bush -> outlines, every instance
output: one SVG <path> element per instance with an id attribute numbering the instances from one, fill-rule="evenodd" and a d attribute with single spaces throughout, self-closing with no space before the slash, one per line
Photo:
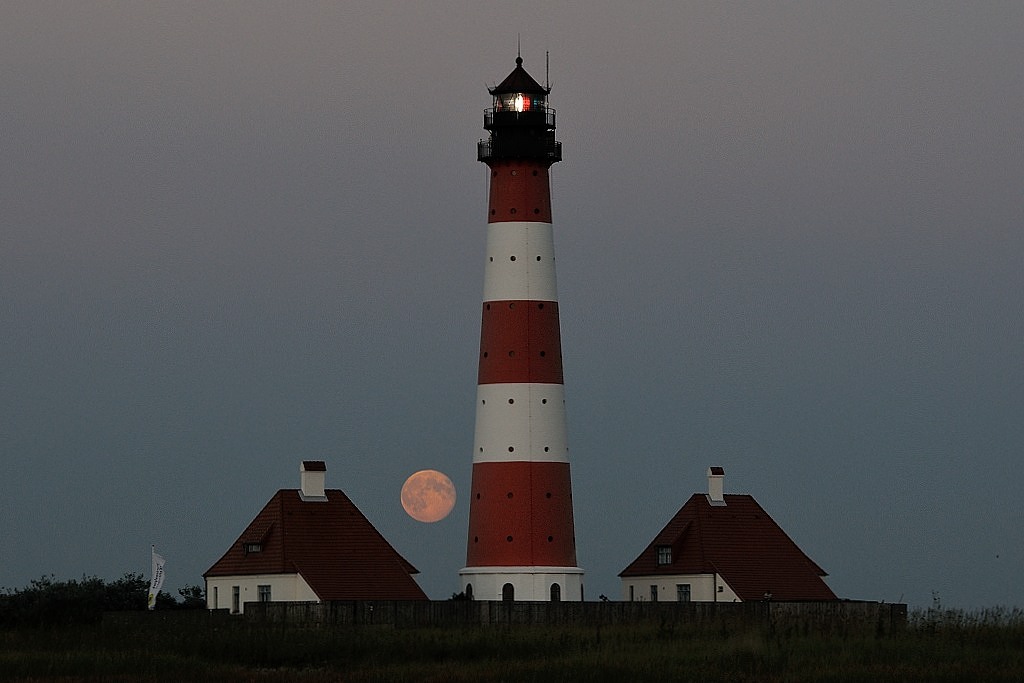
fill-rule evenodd
<path id="1" fill-rule="evenodd" d="M 0 626 L 46 626 L 70 624 L 99 623 L 104 612 L 142 610 L 147 608 L 149 582 L 138 573 L 127 573 L 120 578 L 109 583 L 100 578 L 83 576 L 80 580 L 58 580 L 51 575 L 32 580 L 27 588 L 12 590 L 7 588 L 0 595 Z M 179 590 L 183 598 L 181 604 L 163 590 L 158 594 L 156 608 L 162 609 L 206 607 L 202 589 L 196 585 Z"/>

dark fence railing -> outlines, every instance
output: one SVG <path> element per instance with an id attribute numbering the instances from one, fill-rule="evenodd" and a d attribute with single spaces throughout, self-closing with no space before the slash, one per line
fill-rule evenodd
<path id="1" fill-rule="evenodd" d="M 845 601 L 813 602 L 686 603 L 616 602 L 512 602 L 470 601 L 337 601 L 321 603 L 245 603 L 244 619 L 259 623 L 288 624 L 308 626 L 358 625 L 389 625 L 394 627 L 505 625 L 524 625 L 535 624 L 584 626 L 647 623 L 704 626 L 736 625 L 791 629 L 811 629 L 820 633 L 841 633 L 858 632 L 891 633 L 904 629 L 907 619 L 907 606 L 903 604 Z"/>
<path id="2" fill-rule="evenodd" d="M 552 163 L 560 162 L 562 158 L 562 149 L 561 142 L 549 139 L 539 138 L 523 138 L 501 139 L 488 138 L 478 141 L 478 160 L 484 162 L 496 159 L 518 158 L 543 160 Z"/>
<path id="3" fill-rule="evenodd" d="M 484 110 L 484 127 L 489 129 L 497 123 L 504 125 L 542 125 L 552 129 L 556 127 L 555 120 L 556 111 L 551 108 L 538 109 L 521 112 L 510 110 L 494 110 L 493 108 Z"/>

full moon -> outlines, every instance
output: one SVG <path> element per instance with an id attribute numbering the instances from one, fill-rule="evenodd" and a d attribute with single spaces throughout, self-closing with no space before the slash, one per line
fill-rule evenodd
<path id="1" fill-rule="evenodd" d="M 401 502 L 404 509 L 412 518 L 425 523 L 437 522 L 445 518 L 453 508 L 456 498 L 455 488 L 450 479 L 444 474 L 435 470 L 421 470 L 408 477 L 401 490 Z"/>

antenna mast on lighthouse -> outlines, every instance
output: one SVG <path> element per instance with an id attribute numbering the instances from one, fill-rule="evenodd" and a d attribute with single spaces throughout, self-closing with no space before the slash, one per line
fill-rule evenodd
<path id="1" fill-rule="evenodd" d="M 517 54 L 515 70 L 492 90 L 492 108 L 485 110 L 484 127 L 490 135 L 478 143 L 478 160 L 488 165 L 490 176 L 484 291 L 466 567 L 460 571 L 460 582 L 467 597 L 485 600 L 583 600 L 583 570 L 576 565 L 576 556 L 552 229 L 549 166 L 561 160 L 561 143 L 555 140 L 555 111 L 548 106 L 549 87 L 540 85 L 522 68 L 522 56 Z"/>

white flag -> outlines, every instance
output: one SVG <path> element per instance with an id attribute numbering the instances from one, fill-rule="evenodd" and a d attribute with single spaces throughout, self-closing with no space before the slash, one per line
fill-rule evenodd
<path id="1" fill-rule="evenodd" d="M 152 576 L 148 598 L 148 610 L 154 610 L 156 602 L 156 597 L 160 590 L 164 582 L 164 569 L 165 561 L 163 557 L 155 552 L 155 546 L 153 546 L 152 553 Z"/>

